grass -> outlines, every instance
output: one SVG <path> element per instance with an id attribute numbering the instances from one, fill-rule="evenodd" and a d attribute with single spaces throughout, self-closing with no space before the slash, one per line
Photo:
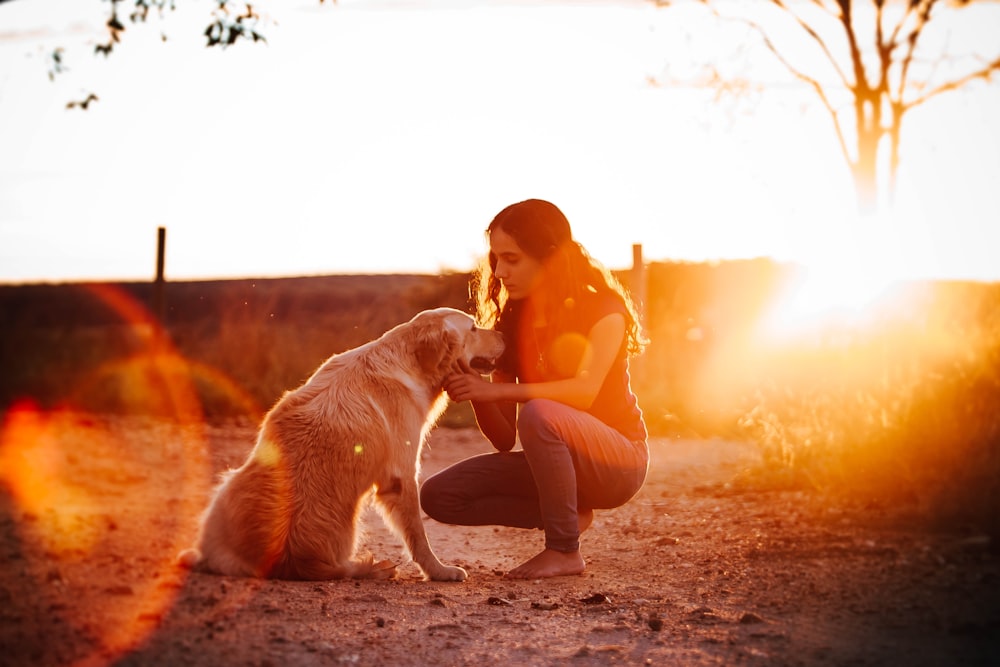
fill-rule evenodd
<path id="1" fill-rule="evenodd" d="M 883 313 L 877 322 L 842 330 L 818 344 L 791 341 L 780 347 L 758 349 L 746 378 L 739 429 L 760 446 L 769 470 L 797 472 L 817 488 L 883 506 L 907 507 L 941 525 L 967 523 L 1000 536 L 996 505 L 1000 479 L 1000 287 L 969 284 L 926 284 L 909 286 L 915 299 L 907 310 Z"/>
<path id="2" fill-rule="evenodd" d="M 911 284 L 854 324 L 829 322 L 797 335 L 765 336 L 760 325 L 778 290 L 789 280 L 789 268 L 763 260 L 720 264 L 657 264 L 649 266 L 645 314 L 651 345 L 633 365 L 633 382 L 653 435 L 667 437 L 720 437 L 750 439 L 760 446 L 767 475 L 801 481 L 823 493 L 912 510 L 936 522 L 965 522 L 997 534 L 995 507 L 1000 477 L 1000 285 L 965 283 Z M 0 409 L 29 404 L 43 411 L 66 407 L 88 411 L 156 414 L 188 420 L 256 419 L 288 389 L 299 385 L 329 355 L 366 342 L 425 308 L 445 305 L 468 310 L 467 275 L 337 276 L 267 280 L 167 283 L 164 337 L 146 308 L 153 296 L 149 284 L 0 286 Z M 455 405 L 444 416 L 445 427 L 473 424 L 468 405 Z"/>

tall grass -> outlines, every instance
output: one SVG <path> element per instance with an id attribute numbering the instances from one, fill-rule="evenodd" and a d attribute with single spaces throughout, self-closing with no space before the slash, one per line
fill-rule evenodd
<path id="1" fill-rule="evenodd" d="M 0 382 L 0 407 L 24 399 L 49 408 L 68 403 L 70 407 L 98 412 L 145 412 L 170 415 L 175 407 L 171 400 L 157 398 L 155 384 L 191 384 L 204 419 L 244 416 L 254 421 L 286 391 L 301 384 L 328 356 L 367 342 L 424 309 L 444 305 L 466 309 L 468 277 L 458 274 L 441 276 L 392 275 L 170 283 L 166 287 L 167 310 L 161 332 L 143 305 L 152 301 L 149 284 L 105 286 L 73 285 L 38 285 L 0 288 L 0 300 L 4 301 L 2 363 L 9 371 Z"/>
<path id="2" fill-rule="evenodd" d="M 667 437 L 731 437 L 756 443 L 762 454 L 761 482 L 805 485 L 828 495 L 911 510 L 917 515 L 942 523 L 967 522 L 1000 537 L 1000 341 L 1000 284 L 934 282 L 899 284 L 852 319 L 820 318 L 798 329 L 769 330 L 768 317 L 779 293 L 796 278 L 795 269 L 760 260 L 716 265 L 655 265 L 650 267 L 646 316 L 652 344 L 636 366 L 635 381 L 652 432 Z"/>
<path id="3" fill-rule="evenodd" d="M 789 280 L 788 268 L 762 260 L 719 264 L 658 264 L 649 266 L 645 318 L 651 345 L 633 365 L 633 382 L 653 436 L 746 438 L 760 445 L 766 472 L 798 480 L 824 492 L 914 509 L 933 519 L 967 521 L 996 532 L 1000 471 L 1000 286 L 969 283 L 913 284 L 877 305 L 863 320 L 846 324 L 831 321 L 803 332 L 763 333 L 762 324 L 778 290 Z M 439 276 L 349 276 L 167 284 L 164 337 L 141 306 L 152 301 L 147 283 L 98 288 L 81 285 L 0 286 L 0 409 L 26 399 L 48 409 L 61 405 L 98 412 L 154 413 L 204 420 L 237 416 L 255 420 L 288 389 L 300 385 L 326 357 L 370 340 L 424 308 L 447 306 L 468 310 L 467 274 Z M 461 404 L 448 409 L 445 425 L 471 425 L 471 409 Z"/>
<path id="4" fill-rule="evenodd" d="M 1000 288 L 970 284 L 911 285 L 907 307 L 894 310 L 891 302 L 871 320 L 805 340 L 785 340 L 781 347 L 760 345 L 744 373 L 743 413 L 737 422 L 741 432 L 759 444 L 771 470 L 797 471 L 821 489 L 895 507 L 908 506 L 923 516 L 942 522 L 966 521 L 997 534 L 1000 491 Z"/>

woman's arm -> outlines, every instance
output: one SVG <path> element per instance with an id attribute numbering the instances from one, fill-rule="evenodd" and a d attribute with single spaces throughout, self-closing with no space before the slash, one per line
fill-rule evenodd
<path id="1" fill-rule="evenodd" d="M 476 373 L 457 373 L 447 378 L 445 387 L 453 401 L 470 400 L 473 404 L 485 402 L 501 403 L 506 402 L 521 403 L 538 398 L 554 400 L 582 410 L 589 409 L 599 392 L 626 336 L 625 317 L 617 312 L 604 317 L 594 324 L 587 337 L 587 345 L 576 373 L 573 377 L 562 380 L 539 383 L 486 382 Z"/>
<path id="2" fill-rule="evenodd" d="M 472 404 L 477 424 L 482 432 L 497 450 L 504 452 L 512 449 L 516 440 L 516 403 L 510 401 L 500 402 L 474 400 Z M 456 364 L 455 372 L 445 382 L 445 388 L 452 400 L 466 400 L 457 398 L 451 391 L 458 391 L 455 387 L 458 379 L 467 376 L 474 377 L 482 381 L 482 376 L 461 359 Z M 516 379 L 498 370 L 492 374 L 492 381 L 510 383 Z M 449 391 L 449 386 L 454 387 Z"/>
<path id="3" fill-rule="evenodd" d="M 509 451 L 514 447 L 516 439 L 516 403 L 512 401 L 499 402 L 495 401 L 472 401 L 472 405 L 478 425 L 481 431 L 498 451 Z M 499 372 L 494 372 L 493 383 L 513 383 L 514 379 L 502 376 Z"/>

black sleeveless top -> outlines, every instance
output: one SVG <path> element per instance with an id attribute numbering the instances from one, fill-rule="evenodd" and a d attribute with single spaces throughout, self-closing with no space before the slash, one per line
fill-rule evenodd
<path id="1" fill-rule="evenodd" d="M 587 292 L 577 302 L 568 302 L 561 314 L 561 321 L 538 329 L 524 317 L 520 302 L 509 302 L 496 328 L 504 334 L 507 347 L 498 362 L 498 368 L 523 383 L 533 383 L 567 379 L 575 375 L 588 342 L 589 332 L 597 322 L 608 315 L 617 313 L 628 317 L 625 305 L 616 294 Z M 641 410 L 631 389 L 628 363 L 627 340 L 623 339 L 614 361 L 595 399 L 588 412 L 633 441 L 646 440 L 647 434 Z"/>

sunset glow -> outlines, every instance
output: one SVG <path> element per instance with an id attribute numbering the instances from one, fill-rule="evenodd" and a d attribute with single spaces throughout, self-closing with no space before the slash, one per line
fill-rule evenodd
<path id="1" fill-rule="evenodd" d="M 805 268 L 779 292 L 761 324 L 763 333 L 769 337 L 784 337 L 819 331 L 827 327 L 862 327 L 878 314 L 879 308 L 887 306 L 885 299 L 890 287 L 895 283 L 897 277 L 883 267 L 845 266 L 822 265 Z"/>
<path id="2" fill-rule="evenodd" d="M 10 27 L 0 40 L 0 208 L 0 281 L 147 279 L 152 272 L 156 227 L 168 227 L 167 276 L 171 279 L 381 272 L 468 271 L 484 251 L 480 232 L 496 212 L 513 201 L 535 196 L 554 200 L 568 213 L 578 239 L 609 267 L 628 267 L 633 243 L 642 243 L 647 261 L 703 261 L 760 257 L 812 265 L 818 247 L 829 246 L 855 212 L 850 178 L 825 111 L 807 88 L 783 84 L 738 101 L 701 87 L 694 64 L 711 56 L 712 32 L 694 3 L 660 11 L 651 2 L 425 3 L 372 2 L 306 3 L 297 7 L 253 5 L 269 18 L 266 45 L 240 45 L 223 52 L 203 48 L 204 13 L 197 3 L 182 3 L 163 20 L 132 26 L 110 59 L 92 57 L 106 3 L 39 0 L 0 5 L 0 20 Z M 1000 88 L 981 84 L 926 105 L 907 119 L 896 216 L 904 230 L 893 242 L 897 275 L 998 280 L 1000 270 L 984 249 L 996 244 L 998 197 Z M 45 57 L 55 47 L 64 47 L 72 70 L 48 82 Z M 93 89 L 100 98 L 86 111 L 64 107 Z M 720 69 L 733 68 L 732 56 L 718 53 Z M 851 231 L 847 240 L 864 245 L 870 238 Z M 986 11 L 976 25 L 987 27 L 996 16 Z"/>
<path id="3" fill-rule="evenodd" d="M 435 664 L 984 664 L 1000 655 L 1000 513 L 1000 0 L 0 0 L 0 605 L 0 666 Z M 350 351 L 369 348 L 428 308 L 476 311 L 491 249 L 504 259 L 548 254 L 541 276 L 556 287 L 517 294 L 518 272 L 504 274 L 506 366 L 524 369 L 512 391 L 497 385 L 506 375 L 427 374 L 389 352 L 373 365 Z M 485 232 L 500 210 L 527 199 L 547 199 L 566 213 L 573 238 L 516 236 L 516 253 Z M 614 277 L 611 294 L 591 267 L 568 261 L 566 277 L 551 275 L 574 241 Z M 360 401 L 387 435 L 328 425 Z M 206 47 L 240 16 L 264 38 Z M 496 464 L 509 496 L 475 494 L 487 466 Z M 528 414 L 542 415 L 543 456 L 524 449 Z M 437 396 L 426 419 L 388 386 Z M 328 366 L 348 369 L 346 384 L 329 391 L 312 380 Z M 373 567 L 334 568 L 343 550 Z M 265 557 L 242 568 L 233 554 L 258 551 Z M 580 553 L 549 549 L 568 539 Z"/>

